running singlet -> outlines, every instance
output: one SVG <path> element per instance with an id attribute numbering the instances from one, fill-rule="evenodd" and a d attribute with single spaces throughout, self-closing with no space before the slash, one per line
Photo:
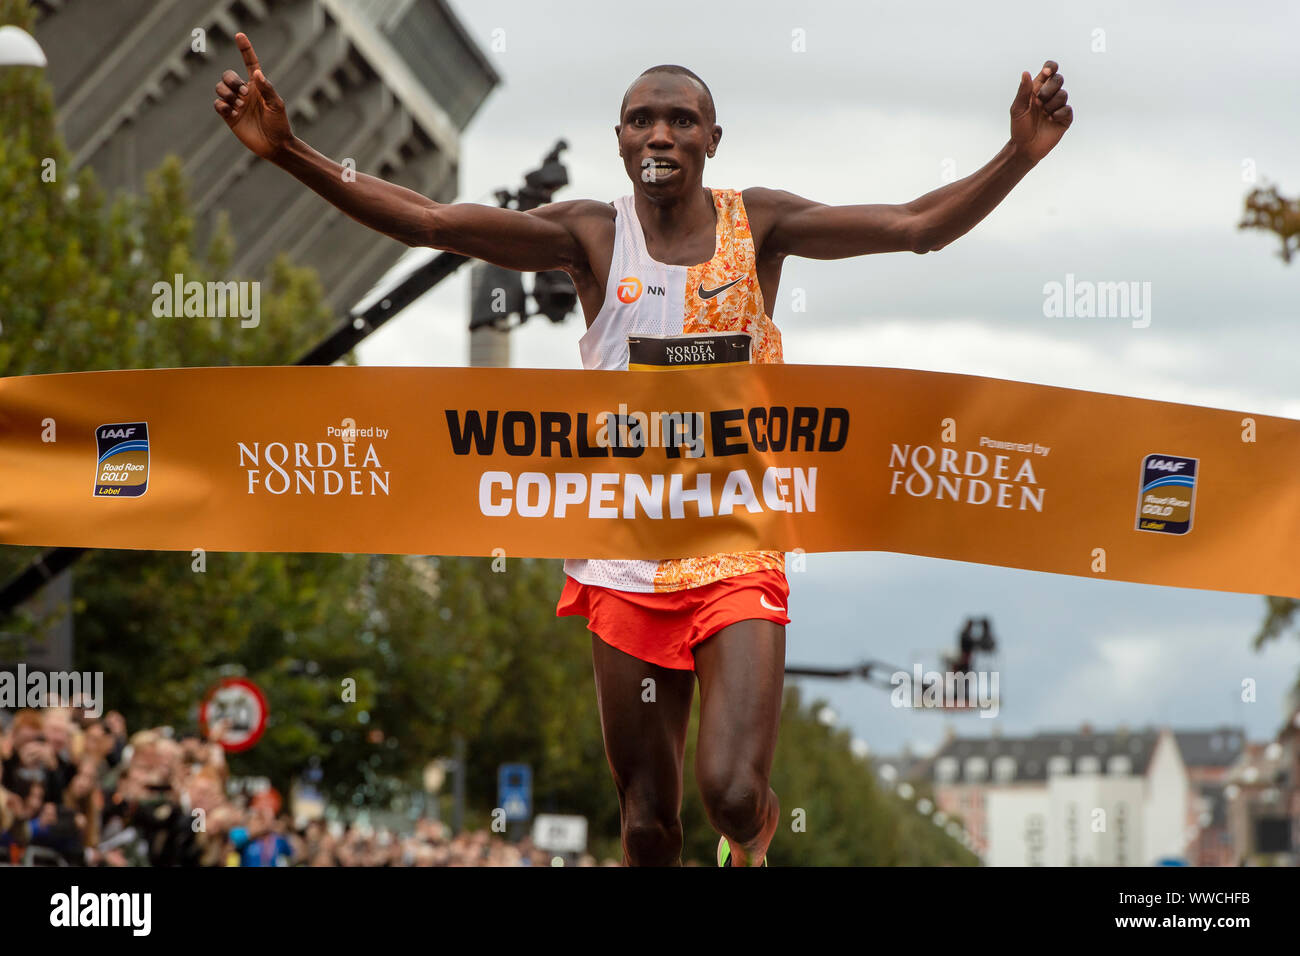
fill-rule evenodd
<path id="1" fill-rule="evenodd" d="M 783 363 L 780 332 L 765 311 L 756 268 L 755 249 L 740 191 L 711 190 L 717 218 L 714 256 L 708 262 L 690 266 L 664 264 L 650 258 L 631 195 L 615 200 L 615 240 L 603 307 L 578 344 L 585 369 L 616 370 L 628 369 L 628 335 L 666 336 L 715 331 L 744 332 L 750 334 L 752 362 Z M 767 569 L 785 572 L 784 554 L 780 551 L 752 551 L 658 560 L 565 559 L 564 572 L 581 583 L 634 592 L 669 592 L 705 585 L 726 578 Z"/>

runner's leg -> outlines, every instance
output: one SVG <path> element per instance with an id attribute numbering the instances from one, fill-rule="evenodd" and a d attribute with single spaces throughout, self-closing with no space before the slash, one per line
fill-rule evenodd
<path id="1" fill-rule="evenodd" d="M 762 862 L 779 823 L 779 802 L 769 783 L 780 722 L 785 660 L 785 627 L 769 620 L 742 620 L 723 628 L 695 648 L 695 663 L 701 691 L 701 710 L 696 763 L 696 773 L 706 811 L 713 826 L 729 840 L 733 866 Z"/>
<path id="2" fill-rule="evenodd" d="M 688 670 L 668 669 L 639 659 L 609 645 L 593 633 L 593 656 L 599 709 L 606 752 L 619 799 L 625 865 L 679 865 L 683 839 L 680 815 L 685 744 L 694 689 L 694 675 Z M 653 678 L 653 701 L 644 681 Z"/>

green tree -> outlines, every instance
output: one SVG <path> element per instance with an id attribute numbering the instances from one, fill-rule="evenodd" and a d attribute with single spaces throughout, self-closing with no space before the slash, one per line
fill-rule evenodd
<path id="1" fill-rule="evenodd" d="M 1274 233 L 1282 245 L 1277 255 L 1288 265 L 1300 249 L 1300 198 L 1289 198 L 1281 194 L 1275 185 L 1252 189 L 1244 199 L 1243 217 L 1237 228 L 1244 229 L 1254 229 Z"/>

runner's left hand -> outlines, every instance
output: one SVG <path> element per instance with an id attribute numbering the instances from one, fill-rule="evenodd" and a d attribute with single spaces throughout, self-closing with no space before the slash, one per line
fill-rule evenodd
<path id="1" fill-rule="evenodd" d="M 1032 163 L 1036 163 L 1055 147 L 1073 121 L 1072 107 L 1066 105 L 1068 97 L 1056 61 L 1047 60 L 1036 77 L 1031 78 L 1027 71 L 1022 73 L 1019 89 L 1011 108 L 1011 140 L 1015 147 Z"/>

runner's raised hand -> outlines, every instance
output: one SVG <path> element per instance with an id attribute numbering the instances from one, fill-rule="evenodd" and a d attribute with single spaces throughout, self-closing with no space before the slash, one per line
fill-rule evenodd
<path id="1" fill-rule="evenodd" d="M 1067 105 L 1068 95 L 1063 86 L 1063 78 L 1055 61 L 1047 60 L 1036 77 L 1031 78 L 1027 71 L 1023 72 L 1018 90 L 1011 109 L 1011 140 L 1031 162 L 1037 163 L 1058 143 L 1073 120 L 1073 109 Z"/>
<path id="2" fill-rule="evenodd" d="M 293 137 L 284 102 L 262 72 L 251 42 L 244 33 L 236 33 L 235 40 L 244 60 L 248 79 L 243 79 L 234 70 L 226 70 L 215 88 L 217 96 L 213 107 L 244 145 L 261 158 L 273 159 L 292 142 Z"/>

